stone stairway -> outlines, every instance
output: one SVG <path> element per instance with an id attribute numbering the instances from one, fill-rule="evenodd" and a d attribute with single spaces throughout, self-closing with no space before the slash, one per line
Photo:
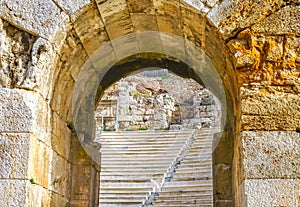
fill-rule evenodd
<path id="1" fill-rule="evenodd" d="M 212 168 L 212 160 L 211 151 L 212 135 L 210 129 L 202 129 L 196 134 L 194 141 L 183 159 L 178 166 L 173 176 L 169 182 L 165 182 L 162 188 L 162 190 L 156 198 L 153 203 L 153 207 L 183 207 L 187 206 L 192 207 L 213 207 L 213 191 Z"/>
<path id="2" fill-rule="evenodd" d="M 100 192 L 99 207 L 114 207 L 162 206 L 192 206 L 196 207 L 201 206 L 212 206 L 212 183 L 211 160 L 211 152 L 210 145 L 212 141 L 209 129 L 200 129 L 195 135 L 195 130 L 153 131 L 123 132 L 102 132 L 100 141 L 102 145 L 102 159 L 100 181 Z"/>

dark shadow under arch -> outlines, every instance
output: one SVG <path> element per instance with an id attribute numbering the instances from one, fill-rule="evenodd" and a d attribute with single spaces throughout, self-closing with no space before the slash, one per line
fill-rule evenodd
<path id="1" fill-rule="evenodd" d="M 205 86 L 201 79 L 189 65 L 182 61 L 173 57 L 162 54 L 154 53 L 140 53 L 128 57 L 123 59 L 110 68 L 101 81 L 99 85 L 100 86 L 97 91 L 96 98 L 96 104 L 100 99 L 104 90 L 114 83 L 136 71 L 142 70 L 148 68 L 158 68 L 167 69 L 171 71 L 175 74 L 181 77 L 185 78 L 189 78 L 193 79 L 201 85 Z"/>

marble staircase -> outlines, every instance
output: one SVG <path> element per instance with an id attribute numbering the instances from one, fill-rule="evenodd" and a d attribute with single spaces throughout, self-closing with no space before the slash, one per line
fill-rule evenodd
<path id="1" fill-rule="evenodd" d="M 187 130 L 174 130 L 166 131 L 158 130 L 111 132 L 102 132 L 101 137 L 99 139 L 102 145 L 101 151 L 102 155 L 102 159 L 100 179 L 100 184 L 99 207 L 125 207 L 168 206 L 177 207 L 192 206 L 196 207 L 203 206 L 212 206 L 212 164 L 211 155 L 212 129 L 204 128 L 199 130 L 185 129 Z"/>

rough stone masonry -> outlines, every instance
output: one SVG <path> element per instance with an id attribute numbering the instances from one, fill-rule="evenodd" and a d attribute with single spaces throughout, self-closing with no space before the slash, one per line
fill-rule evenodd
<path id="1" fill-rule="evenodd" d="M 213 86 L 221 86 L 225 89 L 227 108 L 225 127 L 223 133 L 219 134 L 220 140 L 214 152 L 214 198 L 215 206 L 243 206 L 254 207 L 279 206 L 294 207 L 299 206 L 300 178 L 299 136 L 300 126 L 299 108 L 300 104 L 300 0 L 271 0 L 267 1 L 251 0 L 247 1 L 237 0 L 84 0 L 73 1 L 53 0 L 31 0 L 25 1 L 1 0 L 0 5 L 0 180 L 0 206 L 8 207 L 51 206 L 97 206 L 99 186 L 93 185 L 99 178 L 99 164 L 87 156 L 79 142 L 74 125 L 72 110 L 72 99 L 75 85 L 82 82 L 79 75 L 83 64 L 92 59 L 100 48 L 105 47 L 106 54 L 90 63 L 90 71 L 105 64 L 114 63 L 107 68 L 107 75 L 97 90 L 98 99 L 107 87 L 135 70 L 147 67 L 159 67 L 169 69 L 179 75 L 201 81 L 197 75 L 200 69 L 191 67 L 179 57 L 186 57 L 193 61 L 201 59 L 210 60 L 222 81 L 211 82 Z M 195 56 L 196 50 L 191 50 L 189 43 L 206 53 L 203 57 Z M 157 32 L 158 36 L 143 36 L 148 31 Z M 149 43 L 149 39 L 160 43 L 153 48 Z M 109 73 L 112 68 L 123 68 L 116 73 Z M 123 41 L 117 41 L 127 35 L 131 37 Z M 83 119 L 82 124 L 89 125 L 88 120 Z M 183 41 L 171 41 L 175 37 Z"/>

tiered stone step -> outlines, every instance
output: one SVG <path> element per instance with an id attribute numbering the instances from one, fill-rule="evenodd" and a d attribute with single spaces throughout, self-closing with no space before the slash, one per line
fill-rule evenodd
<path id="1" fill-rule="evenodd" d="M 100 180 L 100 191 L 99 206 L 102 207 L 132 207 L 136 207 L 140 206 L 145 198 L 155 185 L 161 183 L 165 173 L 192 134 L 192 130 L 181 130 L 179 131 L 149 131 L 127 132 L 103 132 L 101 138 L 99 139 L 102 145 L 101 154 L 102 152 L 102 158 Z"/>
<path id="2" fill-rule="evenodd" d="M 212 169 L 212 151 L 211 146 L 213 137 L 211 129 L 202 129 L 198 134 L 183 160 L 178 167 L 172 179 L 163 186 L 162 191 L 156 198 L 153 203 L 153 207 L 213 207 L 213 192 Z"/>

